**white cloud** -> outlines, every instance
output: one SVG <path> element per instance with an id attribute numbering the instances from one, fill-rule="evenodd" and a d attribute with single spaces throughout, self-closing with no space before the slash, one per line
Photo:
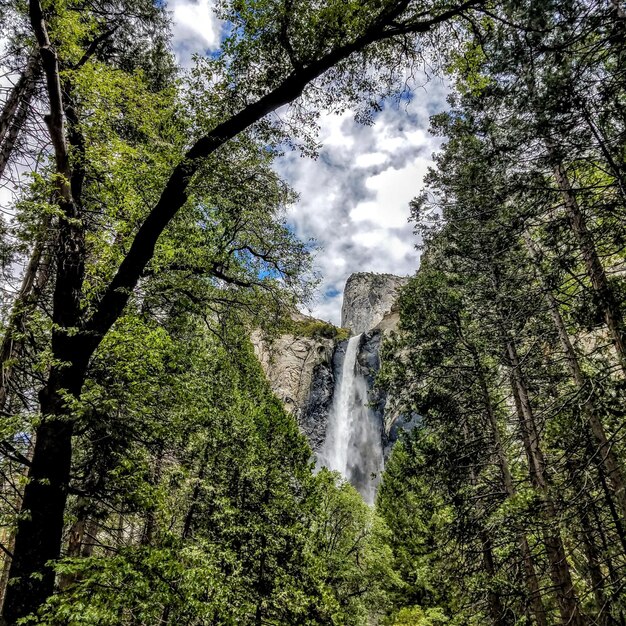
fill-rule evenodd
<path id="1" fill-rule="evenodd" d="M 418 157 L 405 167 L 397 169 L 389 168 L 367 180 L 366 187 L 375 191 L 375 199 L 358 203 L 350 213 L 350 218 L 355 222 L 368 222 L 380 226 L 399 228 L 406 224 L 408 215 L 408 204 L 415 195 L 431 162 L 429 158 Z"/>
<path id="2" fill-rule="evenodd" d="M 340 115 L 326 115 L 322 121 L 323 123 L 321 130 L 322 136 L 322 140 L 325 146 L 329 146 L 346 148 L 350 148 L 354 146 L 354 138 L 344 132 L 344 127 L 349 127 L 352 121 L 352 115 L 349 111 Z"/>
<path id="3" fill-rule="evenodd" d="M 214 12 L 215 0 L 168 0 L 167 5 L 172 15 L 172 40 L 175 53 L 180 64 L 188 68 L 192 63 L 192 57 L 194 53 L 202 55 L 219 49 L 222 26 Z"/>
<path id="4" fill-rule="evenodd" d="M 358 155 L 355 161 L 355 165 L 358 167 L 368 167 L 376 165 L 381 165 L 387 161 L 388 155 L 382 152 L 374 152 L 370 153 L 366 153 Z"/>
<path id="5" fill-rule="evenodd" d="M 422 189 L 424 175 L 431 162 L 431 154 L 439 147 L 439 140 L 427 133 L 430 115 L 445 108 L 446 89 L 442 82 L 429 83 L 428 92 L 420 91 L 420 98 L 399 107 L 387 106 L 377 117 L 373 127 L 356 124 L 350 111 L 339 116 L 326 114 L 321 116 L 319 138 L 323 145 L 318 160 L 303 159 L 296 153 L 288 153 L 276 163 L 277 170 L 300 193 L 300 201 L 290 209 L 288 218 L 299 237 L 314 238 L 322 248 L 316 258 L 316 266 L 323 277 L 317 300 L 310 312 L 317 317 L 339 323 L 343 289 L 349 274 L 358 271 L 387 272 L 402 275 L 413 274 L 419 265 L 419 254 L 414 247 L 417 241 L 408 220 L 410 200 Z"/>
<path id="6" fill-rule="evenodd" d="M 402 237 L 394 234 L 390 234 L 389 230 L 381 227 L 380 229 L 358 232 L 352 236 L 352 241 L 359 245 L 381 254 L 388 254 L 394 260 L 402 262 L 408 257 L 412 257 L 412 242 L 409 242 L 406 237 Z"/>

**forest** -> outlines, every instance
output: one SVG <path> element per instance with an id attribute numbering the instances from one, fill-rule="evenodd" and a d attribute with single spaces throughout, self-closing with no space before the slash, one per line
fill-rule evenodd
<path id="1" fill-rule="evenodd" d="M 161 626 L 237 624 L 384 626 L 626 626 L 626 9 L 620 0 L 221 0 L 214 7 L 225 26 L 217 53 L 196 56 L 192 69 L 181 68 L 172 50 L 172 16 L 162 0 L 0 0 L 0 190 L 11 190 L 0 218 L 0 595 L 2 624 Z M 410 211 L 422 262 L 399 295 L 399 327 L 385 339 L 377 385 L 405 420 L 419 415 L 418 425 L 401 436 L 388 457 L 373 508 L 336 471 L 316 470 L 311 445 L 273 392 L 252 349 L 252 331 L 271 337 L 294 328 L 293 313 L 313 298 L 317 281 L 314 242 L 299 240 L 285 215 L 298 196 L 275 167 L 287 150 L 316 158 L 320 114 L 353 110 L 362 124 L 374 124 L 383 104 L 422 96 L 407 92 L 408 77 L 424 70 L 449 84 L 448 107 L 432 115 L 430 131 L 443 142 L 424 183 L 417 181 Z M 345 339 L 344 329 L 323 329 L 332 338 Z"/>

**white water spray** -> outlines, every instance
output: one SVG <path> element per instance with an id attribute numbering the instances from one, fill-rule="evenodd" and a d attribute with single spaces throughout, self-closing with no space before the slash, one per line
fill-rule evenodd
<path id="1" fill-rule="evenodd" d="M 349 339 L 341 372 L 328 419 L 325 442 L 318 456 L 318 465 L 339 471 L 361 494 L 366 502 L 373 504 L 377 485 L 383 468 L 383 457 L 380 424 L 375 414 L 368 406 L 366 378 L 358 372 L 357 359 L 361 334 Z"/>

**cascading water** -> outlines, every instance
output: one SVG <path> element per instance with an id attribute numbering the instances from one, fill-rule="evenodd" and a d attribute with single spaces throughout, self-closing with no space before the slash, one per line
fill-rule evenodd
<path id="1" fill-rule="evenodd" d="M 337 470 L 360 492 L 366 502 L 373 504 L 380 473 L 383 468 L 383 455 L 381 439 L 381 426 L 374 412 L 368 407 L 367 382 L 365 378 L 358 370 L 357 359 L 361 335 L 349 338 L 339 381 L 335 391 L 332 407 L 329 414 L 324 444 L 318 455 L 318 466 L 324 466 L 332 470 Z"/>

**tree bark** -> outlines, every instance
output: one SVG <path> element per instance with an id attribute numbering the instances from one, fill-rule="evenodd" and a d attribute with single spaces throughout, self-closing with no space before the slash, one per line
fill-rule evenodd
<path id="1" fill-rule="evenodd" d="M 580 521 L 580 528 L 578 534 L 581 540 L 585 557 L 587 573 L 597 608 L 597 622 L 599 626 L 606 626 L 610 622 L 609 603 L 605 594 L 605 583 L 601 568 L 598 550 L 592 532 L 593 527 L 588 510 L 595 505 L 587 494 L 587 490 L 580 477 L 580 468 L 575 466 L 569 458 L 566 463 L 571 482 L 578 496 L 578 502 L 576 507 Z"/>
<path id="2" fill-rule="evenodd" d="M 7 167 L 9 163 L 19 139 L 20 134 L 26 122 L 30 108 L 30 104 L 35 88 L 35 83 L 33 80 L 32 87 L 25 95 L 16 113 L 11 120 L 6 136 L 0 146 L 0 182 L 4 176 Z"/>
<path id="3" fill-rule="evenodd" d="M 34 92 L 35 83 L 40 71 L 40 61 L 38 53 L 36 52 L 29 56 L 26 67 L 9 95 L 3 109 L 0 113 L 0 144 L 4 140 L 13 118 L 23 102 L 28 104 Z"/>
<path id="4" fill-rule="evenodd" d="M 512 389 L 529 467 L 531 481 L 541 499 L 545 525 L 543 533 L 543 539 L 550 567 L 550 576 L 555 589 L 560 612 L 563 623 L 573 626 L 585 626 L 586 620 L 581 612 L 572 581 L 569 563 L 558 528 L 559 521 L 556 508 L 549 493 L 549 487 L 546 475 L 546 464 L 540 444 L 538 432 L 531 403 L 522 371 L 515 343 L 507 336 L 505 343 L 511 373 Z"/>
<path id="5" fill-rule="evenodd" d="M 605 531 L 604 525 L 601 520 L 597 507 L 595 505 L 591 510 L 593 517 L 593 525 L 597 530 L 600 542 L 600 554 L 604 557 L 604 561 L 613 589 L 611 593 L 611 598 L 618 617 L 613 616 L 617 624 L 621 626 L 626 626 L 620 600 L 621 599 L 623 586 L 621 573 L 616 570 L 612 553 Z M 604 481 L 601 467 L 599 467 L 599 473 L 602 481 Z M 610 501 L 610 496 L 605 489 L 604 494 Z M 617 519 L 618 524 L 620 519 Z"/>
<path id="6" fill-rule="evenodd" d="M 77 505 L 77 515 L 76 519 L 70 528 L 67 548 L 65 552 L 65 556 L 70 557 L 90 557 L 93 551 L 95 534 L 98 528 L 98 522 L 90 517 L 89 508 L 87 499 L 81 496 Z M 64 590 L 73 584 L 77 579 L 76 574 L 63 574 L 59 576 L 58 586 L 60 590 Z"/>
<path id="7" fill-rule="evenodd" d="M 617 299 L 608 281 L 605 270 L 599 257 L 591 234 L 588 229 L 586 222 L 574 193 L 565 168 L 560 160 L 554 167 L 554 174 L 560 192 L 562 196 L 566 213 L 582 254 L 586 270 L 599 305 L 602 311 L 619 361 L 623 371 L 626 375 L 626 333 L 623 316 Z"/>
<path id="8" fill-rule="evenodd" d="M 60 556 L 64 513 L 70 476 L 72 423 L 68 418 L 63 390 L 77 397 L 83 381 L 80 373 L 74 368 L 54 371 L 48 384 L 39 395 L 43 420 L 36 433 L 36 441 L 27 484 L 25 488 L 21 514 L 18 520 L 14 552 L 9 577 L 15 581 L 8 587 L 3 607 L 3 617 L 8 624 L 13 624 L 20 618 L 30 614 L 45 602 L 54 587 L 54 571 L 49 563 Z M 31 576 L 35 571 L 41 576 Z"/>
<path id="9" fill-rule="evenodd" d="M 505 450 L 502 442 L 496 416 L 491 399 L 482 364 L 476 349 L 472 345 L 471 349 L 475 368 L 477 373 L 487 417 L 494 443 L 497 458 L 507 496 L 512 497 L 516 496 L 516 491 Z M 525 575 L 525 582 L 529 596 L 532 614 L 538 626 L 548 626 L 546 611 L 542 600 L 539 582 L 536 573 L 533 556 L 525 532 L 519 532 L 518 539 Z"/>
<path id="10" fill-rule="evenodd" d="M 605 502 L 609 511 L 622 548 L 623 554 L 626 555 L 626 532 L 623 525 L 621 516 L 616 508 L 614 500 L 614 493 L 607 483 L 604 466 L 599 458 L 590 451 L 590 455 L 596 466 Z"/>
<path id="11" fill-rule="evenodd" d="M 540 263 L 541 257 L 539 250 L 528 234 L 524 237 L 528 249 L 534 262 L 535 269 L 542 284 L 547 303 L 563 349 L 570 374 L 580 392 L 583 399 L 581 408 L 595 440 L 598 445 L 598 451 L 603 464 L 622 518 L 622 523 L 626 522 L 626 483 L 621 465 L 594 406 L 589 382 L 583 372 L 555 298 L 541 269 Z"/>
<path id="12" fill-rule="evenodd" d="M 80 298 L 84 273 L 84 235 L 77 206 L 72 195 L 71 182 L 72 178 L 65 132 L 64 108 L 58 59 L 49 39 L 40 3 L 36 0 L 30 0 L 29 9 L 30 20 L 38 44 L 50 102 L 50 112 L 46 120 L 54 149 L 57 178 L 57 201 L 62 214 L 59 219 L 56 253 L 56 279 L 53 297 L 53 326 L 51 346 L 55 364 L 51 367 L 47 383 L 39 394 L 41 422 L 35 432 L 36 440 L 16 533 L 15 548 L 10 570 L 12 584 L 8 587 L 1 614 L 6 623 L 13 624 L 19 619 L 33 613 L 43 604 L 54 588 L 54 570 L 50 564 L 60 556 L 64 514 L 71 468 L 73 421 L 67 407 L 66 394 L 79 398 L 91 353 L 86 352 L 75 331 L 80 321 Z"/>
<path id="13" fill-rule="evenodd" d="M 491 584 L 495 577 L 496 573 L 495 561 L 493 553 L 493 545 L 488 533 L 483 524 L 481 519 L 477 519 L 476 522 L 479 527 L 478 534 L 481 546 L 482 562 L 483 570 L 489 579 L 489 583 L 487 591 L 487 602 L 493 626 L 507 626 L 507 621 L 505 617 L 505 611 L 500 596 L 493 588 Z M 478 480 L 474 466 L 470 463 L 470 479 L 472 486 L 477 486 Z M 467 422 L 463 422 L 463 429 L 465 444 L 468 445 L 470 441 L 469 428 Z"/>
<path id="14" fill-rule="evenodd" d="M 0 576 L 0 606 L 4 599 L 6 592 L 11 564 L 11 556 L 5 553 L 3 556 L 2 572 Z M 11 555 L 15 552 L 15 539 L 16 533 L 14 528 L 10 527 L 7 531 L 7 538 L 3 541 Z M 18 512 L 21 508 L 23 492 L 16 488 L 15 491 L 14 510 Z M 24 465 L 20 472 L 23 477 L 27 477 L 28 466 Z M 30 463 L 31 452 L 27 453 L 27 459 Z"/>

